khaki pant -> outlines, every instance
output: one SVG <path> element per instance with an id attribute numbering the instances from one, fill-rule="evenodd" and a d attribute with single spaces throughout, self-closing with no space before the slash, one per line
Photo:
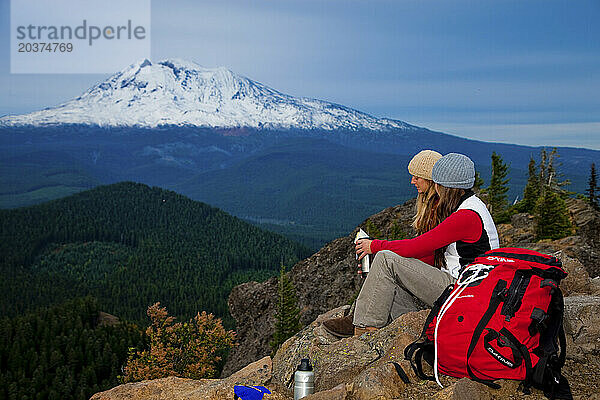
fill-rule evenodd
<path id="1" fill-rule="evenodd" d="M 449 274 L 417 259 L 402 257 L 391 251 L 386 250 L 377 253 L 356 302 L 353 322 L 355 326 L 380 328 L 386 325 L 399 316 L 408 312 L 419 310 L 419 300 L 431 307 L 447 286 L 454 283 L 455 279 Z"/>

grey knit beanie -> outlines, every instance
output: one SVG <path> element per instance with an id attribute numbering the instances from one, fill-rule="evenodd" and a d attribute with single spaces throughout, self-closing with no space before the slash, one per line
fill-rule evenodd
<path id="1" fill-rule="evenodd" d="M 475 180 L 475 173 L 474 164 L 470 158 L 462 154 L 456 153 L 449 153 L 438 160 L 435 164 L 432 171 L 432 180 L 436 183 L 449 188 L 454 188 L 469 189 L 473 187 Z"/>

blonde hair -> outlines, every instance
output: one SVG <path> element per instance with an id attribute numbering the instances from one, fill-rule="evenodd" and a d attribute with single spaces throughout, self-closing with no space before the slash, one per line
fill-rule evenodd
<path id="1" fill-rule="evenodd" d="M 416 213 L 413 219 L 412 225 L 418 235 L 420 235 L 432 229 L 439 224 L 440 220 L 437 217 L 436 209 L 439 197 L 435 189 L 435 185 L 431 177 L 433 167 L 438 160 L 443 156 L 439 153 L 432 150 L 423 150 L 414 156 L 410 161 L 408 167 L 408 171 L 413 177 L 425 180 L 428 184 L 427 190 L 423 193 L 418 193 L 416 203 Z"/>
<path id="2" fill-rule="evenodd" d="M 439 224 L 440 220 L 437 218 L 436 209 L 438 203 L 439 197 L 435 189 L 435 185 L 433 181 L 429 181 L 429 185 L 427 191 L 424 193 L 419 193 L 416 202 L 416 213 L 413 219 L 412 225 L 418 235 L 420 235 L 432 229 Z"/>

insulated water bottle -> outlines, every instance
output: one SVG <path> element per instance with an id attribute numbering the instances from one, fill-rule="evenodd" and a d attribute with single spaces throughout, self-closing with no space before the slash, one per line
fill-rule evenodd
<path id="1" fill-rule="evenodd" d="M 369 255 L 367 254 L 362 258 L 361 263 L 361 267 L 362 277 L 365 279 L 370 269 L 370 262 Z M 369 235 L 364 231 L 360 229 L 356 236 L 354 243 L 356 244 L 360 239 L 370 239 Z M 356 255 L 357 260 L 358 259 L 358 255 Z"/>
<path id="2" fill-rule="evenodd" d="M 297 400 L 314 393 L 314 372 L 312 367 L 308 358 L 303 358 L 301 362 L 296 371 L 294 375 L 294 400 Z"/>

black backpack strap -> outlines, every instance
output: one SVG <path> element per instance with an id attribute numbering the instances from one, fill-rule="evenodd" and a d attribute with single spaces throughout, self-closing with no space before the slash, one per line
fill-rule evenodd
<path id="1" fill-rule="evenodd" d="M 394 366 L 396 371 L 400 378 L 405 384 L 409 384 L 411 382 L 410 381 L 408 376 L 402 367 L 398 362 L 392 362 L 393 366 Z"/>
<path id="2" fill-rule="evenodd" d="M 510 345 L 515 347 L 520 353 L 522 358 L 525 363 L 526 369 L 526 377 L 525 381 L 526 383 L 530 381 L 532 376 L 533 371 L 531 357 L 528 348 L 523 344 L 509 331 L 505 328 L 503 328 L 498 332 L 505 337 L 513 344 Z"/>
<path id="3" fill-rule="evenodd" d="M 563 325 L 564 309 L 564 300 L 561 290 L 557 287 L 552 289 L 552 297 L 548 311 L 549 318 L 546 322 L 546 329 L 541 333 L 539 349 L 541 353 L 541 357 L 536 366 L 531 381 L 535 387 L 541 388 L 548 399 L 561 399 L 572 400 L 571 390 L 567 379 L 562 375 L 561 370 L 565 363 L 566 359 L 566 339 Z"/>
<path id="4" fill-rule="evenodd" d="M 536 366 L 533 377 L 533 383 L 540 388 L 544 385 L 544 378 L 549 358 L 553 358 L 553 367 L 560 369 L 564 365 L 566 358 L 566 339 L 563 326 L 564 305 L 564 301 L 561 290 L 557 287 L 552 289 L 552 298 L 548 310 L 547 317 L 544 321 L 544 329 L 540 333 L 540 341 L 538 349 L 538 353 L 540 360 Z"/>
<path id="5" fill-rule="evenodd" d="M 512 338 L 506 336 L 492 329 L 486 328 L 488 332 L 484 337 L 484 347 L 487 352 L 499 362 L 505 366 L 512 369 L 518 368 L 524 360 L 521 350 L 518 345 L 513 342 Z M 512 352 L 514 362 L 508 359 L 498 352 L 490 343 L 495 339 L 499 347 L 509 347 Z"/>
<path id="6" fill-rule="evenodd" d="M 555 324 L 558 325 L 557 333 L 557 337 L 559 342 L 560 347 L 560 351 L 558 357 L 559 364 L 558 365 L 561 369 L 564 365 L 566 360 L 566 339 L 563 325 L 564 313 L 564 300 L 562 292 L 559 288 L 555 288 L 553 293 L 552 302 L 551 306 L 555 307 L 554 311 L 555 315 L 550 321 L 551 327 Z"/>
<path id="7" fill-rule="evenodd" d="M 413 370 L 418 377 L 423 380 L 428 380 L 435 381 L 434 376 L 428 375 L 423 372 L 422 363 L 423 358 L 425 355 L 426 362 L 428 357 L 427 354 L 433 352 L 433 342 L 429 341 L 416 341 L 407 346 L 404 351 L 405 359 L 409 361 Z"/>
<path id="8" fill-rule="evenodd" d="M 503 280 L 498 280 L 492 294 L 488 308 L 482 317 L 474 331 L 468 350 L 466 363 L 467 365 L 467 371 L 471 379 L 496 389 L 500 387 L 500 386 L 490 381 L 483 380 L 475 376 L 472 371 L 469 364 L 469 359 L 485 328 L 503 300 L 507 289 L 507 282 Z"/>
<path id="9" fill-rule="evenodd" d="M 561 369 L 563 367 L 566 361 L 566 339 L 563 325 L 562 322 L 559 326 L 559 330 L 558 337 L 560 345 L 560 350 L 561 348 L 558 358 L 558 365 Z"/>
<path id="10" fill-rule="evenodd" d="M 558 374 L 553 376 L 552 381 L 553 383 L 550 388 L 544 388 L 544 394 L 548 399 L 572 400 L 573 400 L 571 389 L 569 384 L 566 378 L 562 374 Z"/>

